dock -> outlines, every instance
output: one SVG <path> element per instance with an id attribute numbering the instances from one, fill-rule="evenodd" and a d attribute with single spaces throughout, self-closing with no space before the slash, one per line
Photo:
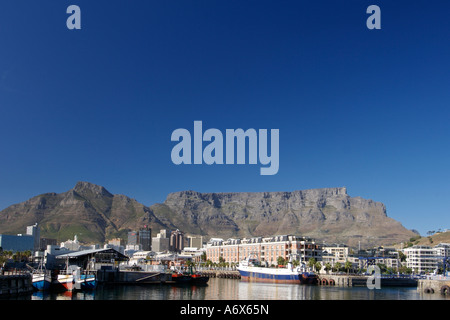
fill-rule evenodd
<path id="1" fill-rule="evenodd" d="M 97 280 L 99 283 L 118 284 L 157 284 L 172 283 L 172 278 L 171 274 L 162 272 L 132 271 L 123 271 L 115 269 L 116 270 L 97 270 Z"/>
<path id="2" fill-rule="evenodd" d="M 367 281 L 370 276 L 364 275 L 319 275 L 317 280 L 318 285 L 327 286 L 353 287 L 360 286 L 367 286 Z M 418 284 L 418 280 L 410 277 L 385 276 L 381 276 L 380 283 L 381 287 L 385 286 L 388 287 L 416 287 Z"/>
<path id="3" fill-rule="evenodd" d="M 34 289 L 32 285 L 32 278 L 30 273 L 15 273 L 9 274 L 6 272 L 2 275 L 0 275 L 0 297 L 7 297 L 12 296 L 32 293 Z"/>
<path id="4" fill-rule="evenodd" d="M 419 279 L 417 289 L 417 291 L 421 293 L 432 294 L 437 294 L 450 295 L 450 277 L 431 277 L 427 279 Z"/>

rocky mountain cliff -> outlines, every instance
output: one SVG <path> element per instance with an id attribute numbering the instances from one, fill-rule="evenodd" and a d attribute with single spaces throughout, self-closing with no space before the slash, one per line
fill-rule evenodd
<path id="1" fill-rule="evenodd" d="M 191 191 L 170 193 L 164 203 L 147 207 L 123 195 L 113 195 L 103 187 L 86 182 L 78 182 L 74 188 L 64 193 L 48 193 L 34 197 L 22 203 L 13 205 L 0 212 L 0 233 L 23 233 L 27 225 L 39 223 L 42 236 L 64 241 L 77 234 L 80 240 L 88 241 L 100 241 L 119 236 L 126 238 L 126 232 L 147 225 L 156 233 L 161 229 L 179 229 L 189 234 L 210 237 L 245 237 L 284 234 L 306 235 L 330 243 L 334 242 L 345 243 L 352 246 L 382 245 L 406 240 L 417 235 L 400 224 L 386 215 L 386 208 L 382 203 L 357 197 L 350 197 L 345 188 L 326 188 L 288 192 L 226 193 L 202 193 Z"/>
<path id="2" fill-rule="evenodd" d="M 178 192 L 169 194 L 164 205 L 177 214 L 177 221 L 172 221 L 181 229 L 195 233 L 221 237 L 238 237 L 263 236 L 281 234 L 293 234 L 310 236 L 331 243 L 336 242 L 345 243 L 351 246 L 364 246 L 388 244 L 406 240 L 417 234 L 405 228 L 398 222 L 388 217 L 386 213 L 386 207 L 382 203 L 357 197 L 350 197 L 347 193 L 346 188 L 324 188 L 289 192 L 229 193 L 201 193 L 193 191 Z"/>

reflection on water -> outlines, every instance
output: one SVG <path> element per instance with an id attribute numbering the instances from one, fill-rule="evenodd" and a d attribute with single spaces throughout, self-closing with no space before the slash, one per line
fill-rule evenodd
<path id="1" fill-rule="evenodd" d="M 145 285 L 139 286 L 133 286 L 121 285 L 117 286 L 107 285 L 98 286 L 96 290 L 91 292 L 80 292 L 48 293 L 36 292 L 30 298 L 34 300 L 420 300 L 449 299 L 449 297 L 438 294 L 424 294 L 417 292 L 416 288 L 404 288 L 386 287 L 379 290 L 371 290 L 365 287 L 353 287 L 349 288 L 329 286 L 318 286 L 283 284 L 252 283 L 244 282 L 239 280 L 211 278 L 206 286 Z"/>

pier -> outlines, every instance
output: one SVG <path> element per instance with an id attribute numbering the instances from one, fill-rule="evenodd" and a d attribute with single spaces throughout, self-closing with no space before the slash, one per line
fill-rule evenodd
<path id="1" fill-rule="evenodd" d="M 450 295 L 450 278 L 448 277 L 441 277 L 437 276 L 439 277 L 431 277 L 427 279 L 420 279 L 418 282 L 418 286 L 417 288 L 418 292 L 422 293 L 431 294 L 439 294 Z"/>
<path id="2" fill-rule="evenodd" d="M 97 270 L 97 279 L 99 283 L 116 284 L 152 284 L 171 283 L 172 279 L 171 274 L 160 272 L 131 271 L 120 271 L 116 269 L 114 270 Z"/>
<path id="3" fill-rule="evenodd" d="M 328 286 L 352 287 L 357 286 L 367 286 L 367 281 L 370 276 L 364 275 L 319 275 L 317 280 L 318 285 Z M 418 280 L 410 277 L 386 276 L 381 276 L 380 281 L 381 287 L 385 286 L 390 287 L 416 287 L 418 284 Z"/>
<path id="4" fill-rule="evenodd" d="M 30 273 L 13 273 L 9 274 L 6 272 L 2 275 L 0 275 L 0 297 L 5 297 L 24 294 L 28 294 L 33 292 L 32 279 Z"/>

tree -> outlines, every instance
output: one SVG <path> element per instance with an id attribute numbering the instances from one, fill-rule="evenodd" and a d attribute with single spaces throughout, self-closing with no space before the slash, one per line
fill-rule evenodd
<path id="1" fill-rule="evenodd" d="M 277 259 L 277 264 L 280 265 L 284 265 L 286 264 L 286 260 L 282 257 L 280 255 Z"/>
<path id="2" fill-rule="evenodd" d="M 344 267 L 347 272 L 348 275 L 349 271 L 352 267 L 352 263 L 348 261 L 346 261 Z"/>
<path id="3" fill-rule="evenodd" d="M 336 262 L 334 266 L 333 270 L 337 272 L 341 269 L 341 264 L 340 262 Z"/>
<path id="4" fill-rule="evenodd" d="M 332 271 L 332 267 L 330 263 L 328 261 L 325 265 L 325 271 L 328 273 L 331 269 Z"/>
<path id="5" fill-rule="evenodd" d="M 316 263 L 316 259 L 314 258 L 310 258 L 308 261 L 308 267 L 313 268 L 314 268 L 314 267 Z"/>
<path id="6" fill-rule="evenodd" d="M 314 266 L 314 267 L 317 272 L 321 272 L 320 271 L 322 268 L 322 264 L 318 261 L 317 261 Z"/>

